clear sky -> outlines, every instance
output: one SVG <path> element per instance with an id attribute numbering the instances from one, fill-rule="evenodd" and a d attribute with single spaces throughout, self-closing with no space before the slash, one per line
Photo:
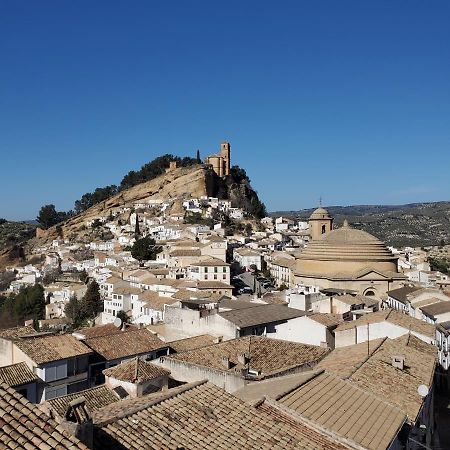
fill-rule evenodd
<path id="1" fill-rule="evenodd" d="M 119 182 L 124 174 L 164 153 L 194 156 L 198 147 L 204 156 L 217 150 L 224 139 L 231 142 L 232 162 L 245 168 L 268 210 L 315 207 L 321 195 L 325 205 L 384 204 L 450 200 L 450 1 L 345 1 L 190 1 L 0 0 L 0 218 L 33 219 L 42 204 L 53 203 L 61 210 L 72 209 L 74 200 L 93 188 Z"/>

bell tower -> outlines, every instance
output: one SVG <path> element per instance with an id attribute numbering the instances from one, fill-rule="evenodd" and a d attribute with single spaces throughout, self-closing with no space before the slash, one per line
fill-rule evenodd
<path id="1" fill-rule="evenodd" d="M 310 239 L 314 240 L 319 238 L 333 229 L 333 217 L 331 217 L 327 210 L 321 206 L 311 214 L 309 219 Z"/>

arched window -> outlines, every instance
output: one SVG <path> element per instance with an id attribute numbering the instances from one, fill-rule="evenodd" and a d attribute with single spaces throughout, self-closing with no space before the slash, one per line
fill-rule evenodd
<path id="1" fill-rule="evenodd" d="M 326 233 L 326 225 L 322 225 L 322 229 L 321 233 L 324 234 Z"/>
<path id="2" fill-rule="evenodd" d="M 365 296 L 375 296 L 375 294 L 373 290 L 369 290 L 365 292 Z"/>

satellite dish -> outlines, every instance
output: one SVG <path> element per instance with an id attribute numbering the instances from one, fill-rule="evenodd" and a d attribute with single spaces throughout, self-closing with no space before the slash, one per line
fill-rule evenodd
<path id="1" fill-rule="evenodd" d="M 115 327 L 120 328 L 122 325 L 122 320 L 120 318 L 116 318 L 113 323 Z"/>
<path id="2" fill-rule="evenodd" d="M 426 385 L 422 384 L 420 384 L 417 390 L 420 396 L 424 398 L 425 397 L 428 395 L 429 391 L 428 387 Z"/>

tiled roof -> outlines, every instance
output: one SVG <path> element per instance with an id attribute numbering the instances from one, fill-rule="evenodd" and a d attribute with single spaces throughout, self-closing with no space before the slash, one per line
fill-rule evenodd
<path id="1" fill-rule="evenodd" d="M 334 332 L 338 332 L 355 328 L 357 326 L 363 326 L 368 323 L 370 324 L 379 323 L 385 321 L 418 333 L 431 338 L 435 338 L 435 327 L 432 325 L 420 320 L 394 310 L 387 309 L 372 313 L 367 314 L 355 321 L 346 322 L 338 326 Z"/>
<path id="2" fill-rule="evenodd" d="M 351 375 L 350 380 L 365 389 L 372 391 L 375 395 L 400 408 L 408 417 L 409 421 L 415 422 L 423 403 L 423 399 L 416 390 L 421 383 L 430 387 L 433 381 L 436 361 L 436 350 L 434 346 L 423 343 L 413 335 L 406 335 L 393 340 L 388 339 Z M 403 370 L 395 368 L 392 364 L 393 356 L 405 356 L 405 366 Z"/>
<path id="3" fill-rule="evenodd" d="M 152 351 L 168 347 L 168 345 L 162 341 L 152 333 L 145 329 L 130 329 L 124 332 L 100 337 L 97 337 L 86 340 L 86 344 L 93 350 L 107 360 L 113 360 L 152 352 Z"/>
<path id="4" fill-rule="evenodd" d="M 227 263 L 220 259 L 213 257 L 209 257 L 209 258 L 197 261 L 197 262 L 190 264 L 193 266 L 211 267 L 218 266 L 229 266 L 231 265 Z"/>
<path id="5" fill-rule="evenodd" d="M 299 430 L 297 426 L 277 419 L 263 411 L 259 411 L 221 389 L 209 383 L 198 382 L 161 394 L 133 400 L 128 402 L 128 411 L 121 410 L 119 417 L 115 419 L 110 416 L 96 436 L 96 444 L 104 448 L 115 449 L 169 448 L 200 449 L 243 449 L 248 450 L 257 448 L 278 450 L 287 449 L 306 449 L 317 450 L 325 448 L 307 433 Z M 340 449 L 343 447 L 328 447 L 332 449 Z"/>
<path id="6" fill-rule="evenodd" d="M 61 418 L 64 417 L 70 402 L 80 397 L 84 397 L 86 400 L 86 406 L 90 412 L 91 412 L 108 405 L 119 401 L 119 399 L 105 384 L 100 386 L 94 387 L 86 390 L 52 399 L 46 402 L 52 412 Z"/>
<path id="7" fill-rule="evenodd" d="M 450 301 L 440 301 L 437 303 L 421 307 L 422 312 L 426 315 L 430 317 L 434 317 L 438 315 L 443 314 L 450 312 Z"/>
<path id="8" fill-rule="evenodd" d="M 120 327 L 116 327 L 115 325 L 111 324 L 104 325 L 99 326 L 82 328 L 74 332 L 74 334 L 84 336 L 85 339 L 88 339 L 97 337 L 108 336 L 114 334 L 119 334 L 123 332 Z M 127 326 L 126 331 L 130 331 L 138 328 L 131 325 L 132 326 Z"/>
<path id="9" fill-rule="evenodd" d="M 198 281 L 195 286 L 199 289 L 233 289 L 233 286 L 229 284 L 223 282 L 217 281 L 211 280 L 213 281 Z"/>
<path id="10" fill-rule="evenodd" d="M 33 382 L 39 380 L 39 377 L 34 374 L 24 362 L 14 364 L 2 367 L 0 367 L 0 381 L 5 383 L 11 386 L 17 386 Z"/>
<path id="11" fill-rule="evenodd" d="M 237 339 L 228 341 L 181 353 L 168 356 L 163 358 L 170 358 L 205 367 L 232 372 L 248 367 L 261 373 L 262 376 L 283 371 L 293 367 L 309 364 L 313 365 L 321 359 L 328 353 L 328 349 L 310 345 L 285 341 L 258 336 L 247 336 Z M 248 364 L 242 364 L 239 360 L 239 356 L 245 354 L 249 360 Z M 223 364 L 223 358 L 229 358 L 230 367 L 228 370 Z"/>
<path id="12" fill-rule="evenodd" d="M 307 317 L 311 318 L 310 319 L 315 321 L 327 327 L 328 327 L 332 328 L 337 326 L 344 321 L 342 317 L 343 316 L 338 314 L 324 313 L 315 313 Z"/>
<path id="13" fill-rule="evenodd" d="M 406 304 L 408 294 L 410 294 L 416 291 L 420 290 L 422 289 L 418 287 L 414 287 L 406 286 L 404 287 L 392 290 L 387 292 L 388 296 L 389 296 L 399 301 L 404 304 Z"/>
<path id="14" fill-rule="evenodd" d="M 18 449 L 37 450 L 52 449 L 63 450 L 88 449 L 79 440 L 64 431 L 51 419 L 36 406 L 27 401 L 23 396 L 17 393 L 14 389 L 3 383 L 0 383 L 0 447 L 7 449 Z"/>
<path id="15" fill-rule="evenodd" d="M 170 375 L 170 371 L 151 363 L 143 361 L 138 358 L 133 358 L 132 360 L 126 361 L 118 365 L 103 371 L 105 376 L 128 382 L 137 383 L 148 381 L 157 378 Z"/>
<path id="16" fill-rule="evenodd" d="M 323 358 L 316 367 L 319 368 L 324 369 L 328 372 L 333 373 L 342 378 L 347 378 L 355 371 L 357 367 L 365 361 L 381 344 L 386 338 L 382 338 L 349 346 L 336 348 Z"/>
<path id="17" fill-rule="evenodd" d="M 242 328 L 292 319 L 298 317 L 304 316 L 306 313 L 303 311 L 291 308 L 284 305 L 268 304 L 250 308 L 220 312 L 220 316 L 236 325 L 237 327 Z"/>
<path id="18" fill-rule="evenodd" d="M 283 423 L 290 427 L 291 430 L 295 431 L 297 438 L 301 436 L 305 439 L 300 441 L 301 445 L 298 447 L 310 450 L 343 450 L 352 448 L 336 441 L 336 440 L 320 431 L 311 424 L 307 424 L 298 417 L 294 417 L 281 409 L 276 403 L 267 400 L 257 406 L 257 410 L 266 414 L 272 419 L 278 423 Z"/>
<path id="19" fill-rule="evenodd" d="M 302 417 L 307 419 L 322 427 L 370 450 L 384 450 L 389 447 L 405 421 L 405 415 L 401 410 L 380 399 L 375 395 L 360 388 L 349 382 L 327 373 L 322 373 L 310 381 L 280 398 L 278 402 Z"/>
<path id="20" fill-rule="evenodd" d="M 71 335 L 67 334 L 62 335 L 56 335 L 32 338 L 22 338 L 15 341 L 15 345 L 21 350 L 37 364 L 44 364 L 49 362 L 56 361 L 79 356 L 87 355 L 92 353 L 91 349 Z"/>
<path id="21" fill-rule="evenodd" d="M 9 340 L 15 339 L 26 335 L 31 335 L 36 333 L 36 332 L 33 327 L 25 326 L 23 327 L 17 327 L 0 330 L 0 338 L 6 339 Z"/>
<path id="22" fill-rule="evenodd" d="M 216 338 L 210 335 L 205 334 L 207 335 L 203 335 L 172 341 L 169 344 L 170 348 L 174 350 L 177 353 L 196 349 L 204 347 L 210 345 L 214 344 Z"/>
<path id="23" fill-rule="evenodd" d="M 176 250 L 172 250 L 169 254 L 170 257 L 194 257 L 201 256 L 201 250 L 199 249 L 174 249 Z"/>

